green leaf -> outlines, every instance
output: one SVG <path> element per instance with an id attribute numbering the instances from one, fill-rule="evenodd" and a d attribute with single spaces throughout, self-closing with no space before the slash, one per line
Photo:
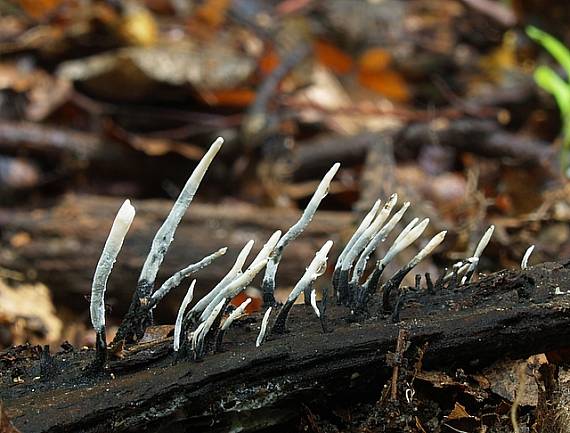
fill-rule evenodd
<path id="1" fill-rule="evenodd" d="M 551 35 L 533 26 L 528 26 L 526 29 L 528 36 L 542 45 L 558 62 L 565 70 L 570 80 L 570 50 L 560 41 Z"/>
<path id="2" fill-rule="evenodd" d="M 537 84 L 546 91 L 553 95 L 561 112 L 563 119 L 566 122 L 570 121 L 570 86 L 553 70 L 547 66 L 539 66 L 534 73 L 534 78 Z"/>

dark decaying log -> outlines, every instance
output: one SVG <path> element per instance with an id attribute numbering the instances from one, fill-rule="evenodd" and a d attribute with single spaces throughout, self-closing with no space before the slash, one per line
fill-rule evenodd
<path id="1" fill-rule="evenodd" d="M 87 309 L 84 297 L 90 293 L 91 279 L 113 219 L 122 202 L 118 199 L 95 196 L 68 196 L 59 206 L 46 210 L 24 210 L 0 209 L 0 226 L 3 242 L 0 248 L 0 267 L 33 273 L 52 290 L 58 304 Z M 299 218 L 299 212 L 292 210 L 272 210 L 243 205 L 219 206 L 194 203 L 182 221 L 160 270 L 159 284 L 174 273 L 227 245 L 228 253 L 197 273 L 196 295 L 202 295 L 220 280 L 232 265 L 238 253 L 248 240 L 255 239 L 252 258 L 276 229 L 286 230 Z M 131 300 L 139 273 L 156 231 L 170 210 L 172 202 L 165 200 L 133 200 L 137 214 L 109 281 L 107 300 L 113 307 L 111 314 L 115 316 L 123 315 Z M 347 213 L 319 212 L 302 236 L 290 245 L 284 255 L 284 260 L 277 277 L 280 288 L 295 284 L 319 247 L 328 239 L 336 240 L 337 235 L 350 227 L 353 217 Z M 176 311 L 190 281 L 182 283 L 185 287 L 175 291 L 160 304 L 158 313 Z M 20 245 L 9 245 L 15 235 L 25 239 Z"/>
<path id="2" fill-rule="evenodd" d="M 94 350 L 75 351 L 70 348 L 47 361 L 31 361 L 30 354 L 20 354 L 14 349 L 0 358 L 4 366 L 0 391 L 7 413 L 17 428 L 30 433 L 42 432 L 203 431 L 227 431 L 241 427 L 248 432 L 264 426 L 282 425 L 297 416 L 300 406 L 350 400 L 379 389 L 388 378 L 387 354 L 395 349 L 399 330 L 406 329 L 409 334 L 410 350 L 426 345 L 423 368 L 476 370 L 504 357 L 518 358 L 545 351 L 560 349 L 570 344 L 570 294 L 564 294 L 570 287 L 570 270 L 564 265 L 551 263 L 536 266 L 524 271 L 504 271 L 484 277 L 480 281 L 452 290 L 444 289 L 430 295 L 425 289 L 409 296 L 401 311 L 399 324 L 379 315 L 380 302 L 370 306 L 368 319 L 350 320 L 349 309 L 329 304 L 329 327 L 333 332 L 324 334 L 310 306 L 296 305 L 292 308 L 288 323 L 289 333 L 271 336 L 259 349 L 254 346 L 261 319 L 260 315 L 241 320 L 225 334 L 224 352 L 206 355 L 203 362 L 175 358 L 170 349 L 171 338 L 136 346 L 123 352 L 123 358 L 111 361 L 106 372 L 89 377 Z"/>

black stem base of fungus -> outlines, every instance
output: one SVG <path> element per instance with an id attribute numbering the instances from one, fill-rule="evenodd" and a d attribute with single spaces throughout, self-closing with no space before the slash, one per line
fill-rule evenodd
<path id="1" fill-rule="evenodd" d="M 357 327 L 347 321 L 351 311 L 341 306 L 331 305 L 327 308 L 328 322 L 333 333 L 323 334 L 312 308 L 295 308 L 290 311 L 286 334 L 275 335 L 259 348 L 255 347 L 255 326 L 249 326 L 252 318 L 234 323 L 224 338 L 226 351 L 206 356 L 199 365 L 186 358 L 175 362 L 171 337 L 133 346 L 119 359 L 110 359 L 106 369 L 115 376 L 113 380 L 104 375 L 86 377 L 85 370 L 90 368 L 94 351 L 73 350 L 55 354 L 59 374 L 46 381 L 34 380 L 40 370 L 40 359 L 12 350 L 0 357 L 4 367 L 0 382 L 0 393 L 8 415 L 17 427 L 29 433 L 167 431 L 226 431 L 240 422 L 244 431 L 254 431 L 262 423 L 266 426 L 285 425 L 284 413 L 287 406 L 287 420 L 298 420 L 301 404 L 345 407 L 359 401 L 375 401 L 377 396 L 370 398 L 370 390 L 380 390 L 392 371 L 385 367 L 386 353 L 394 351 L 400 328 L 409 329 L 409 343 L 419 348 L 427 344 L 421 368 L 443 370 L 460 368 L 472 373 L 506 357 L 517 359 L 565 347 L 570 338 L 570 295 L 555 295 L 557 287 L 570 287 L 570 269 L 558 264 L 543 264 L 524 271 L 502 271 L 452 291 L 445 287 L 436 293 L 409 291 L 407 301 L 402 305 L 398 325 L 382 317 L 362 320 Z M 423 421 L 434 416 L 420 411 L 416 416 Z M 262 314 L 254 316 L 260 324 Z M 286 404 L 295 401 L 294 407 Z"/>
<path id="2" fill-rule="evenodd" d="M 274 293 L 275 287 L 275 281 L 269 281 L 264 279 L 262 283 L 261 291 L 263 292 L 263 301 L 265 308 L 273 306 L 276 304 Z"/>
<path id="3" fill-rule="evenodd" d="M 290 312 L 295 302 L 287 300 L 281 307 L 278 313 L 274 323 L 271 329 L 271 334 L 283 334 L 287 332 L 287 319 Z"/>
<path id="4" fill-rule="evenodd" d="M 104 328 L 96 333 L 95 358 L 93 365 L 95 369 L 99 369 L 99 370 L 103 369 L 107 361 L 107 352 L 106 333 Z"/>
<path id="5" fill-rule="evenodd" d="M 143 337 L 147 327 L 152 325 L 153 321 L 152 311 L 149 307 L 148 300 L 148 286 L 144 285 L 139 285 L 136 290 L 128 310 L 119 327 L 111 345 L 115 347 L 123 343 L 128 344 L 132 344 L 138 341 Z"/>

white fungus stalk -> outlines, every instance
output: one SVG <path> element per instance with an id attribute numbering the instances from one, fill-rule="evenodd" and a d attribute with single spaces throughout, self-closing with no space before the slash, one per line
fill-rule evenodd
<path id="1" fill-rule="evenodd" d="M 363 251 L 379 230 L 391 212 L 397 201 L 397 194 L 393 194 L 374 220 L 367 229 L 366 229 L 348 252 L 343 260 L 341 267 L 341 271 L 347 271 L 352 267 L 354 262 Z"/>
<path id="2" fill-rule="evenodd" d="M 263 343 L 265 339 L 265 335 L 266 335 L 269 318 L 272 308 L 273 307 L 269 307 L 265 313 L 263 318 L 262 321 L 260 332 L 256 340 L 256 347 L 260 347 Z"/>
<path id="3" fill-rule="evenodd" d="M 531 245 L 525 252 L 521 262 L 521 269 L 524 270 L 528 269 L 528 261 L 535 247 L 535 245 Z"/>
<path id="4" fill-rule="evenodd" d="M 165 221 L 156 233 L 149 253 L 143 265 L 139 279 L 139 287 L 144 291 L 143 295 L 149 295 L 152 290 L 159 268 L 170 245 L 173 240 L 176 229 L 188 207 L 192 201 L 199 186 L 206 172 L 212 161 L 222 146 L 224 140 L 220 136 L 214 142 L 198 164 L 184 186 Z"/>
<path id="5" fill-rule="evenodd" d="M 151 303 L 154 306 L 174 288 L 178 286 L 185 278 L 209 265 L 216 259 L 224 255 L 227 251 L 227 247 L 225 247 L 204 258 L 200 261 L 185 268 L 177 272 L 165 281 L 159 289 L 152 294 Z"/>
<path id="6" fill-rule="evenodd" d="M 196 348 L 197 352 L 201 352 L 205 338 L 209 332 L 212 326 L 216 319 L 222 311 L 226 303 L 226 298 L 222 298 L 218 304 L 214 308 L 210 314 L 204 322 L 204 326 L 202 328 L 197 338 L 197 343 Z"/>
<path id="7" fill-rule="evenodd" d="M 416 226 L 403 236 L 399 236 L 394 242 L 391 247 L 381 261 L 381 265 L 385 266 L 389 264 L 393 259 L 393 258 L 419 238 L 429 223 L 429 218 L 426 218 Z"/>
<path id="8" fill-rule="evenodd" d="M 320 318 L 320 311 L 318 308 L 316 301 L 316 290 L 314 289 L 311 290 L 311 295 L 310 302 L 313 309 L 318 318 Z"/>
<path id="9" fill-rule="evenodd" d="M 200 324 L 192 334 L 191 337 L 191 349 L 195 354 L 197 350 L 197 347 L 198 339 L 204 327 L 206 322 L 205 321 L 201 323 Z"/>
<path id="10" fill-rule="evenodd" d="M 200 320 L 205 320 L 210 315 L 212 311 L 222 298 L 232 299 L 247 287 L 259 272 L 264 268 L 267 263 L 267 258 L 254 264 L 247 268 L 245 272 L 239 276 L 224 288 L 209 304 L 202 313 Z"/>
<path id="11" fill-rule="evenodd" d="M 175 324 L 174 331 L 173 349 L 176 353 L 179 349 L 180 345 L 180 338 L 182 325 L 184 314 L 189 304 L 193 298 L 194 288 L 196 281 L 195 278 L 191 283 L 187 292 L 179 308 Z"/>
<path id="12" fill-rule="evenodd" d="M 131 204 L 129 200 L 125 200 L 118 212 L 113 223 L 96 268 L 92 284 L 90 304 L 90 311 L 91 321 L 95 331 L 99 334 L 103 332 L 105 328 L 105 311 L 104 300 L 107 282 L 113 266 L 122 247 L 123 242 L 135 216 L 135 209 Z"/>
<path id="13" fill-rule="evenodd" d="M 288 244 L 299 236 L 305 229 L 311 221 L 321 202 L 328 193 L 331 181 L 340 167 L 340 163 L 335 163 L 329 171 L 324 176 L 300 218 L 281 238 L 277 244 L 269 261 L 267 267 L 263 280 L 264 296 L 264 300 L 273 299 L 273 293 L 275 285 L 275 276 L 283 251 Z"/>
<path id="14" fill-rule="evenodd" d="M 446 231 L 442 231 L 433 237 L 424 248 L 423 248 L 403 267 L 394 274 L 383 286 L 383 307 L 386 311 L 389 310 L 390 296 L 391 291 L 399 288 L 401 283 L 407 274 L 436 248 L 442 243 L 446 235 Z M 402 243 L 409 238 L 406 237 L 399 242 Z M 411 232 L 408 236 L 412 235 L 412 230 Z M 420 227 L 422 223 L 421 224 L 417 227 Z"/>
<path id="15" fill-rule="evenodd" d="M 474 252 L 473 257 L 480 259 L 484 250 L 487 246 L 491 238 L 495 228 L 494 225 L 491 225 L 484 234 L 476 247 Z M 478 261 L 476 263 L 472 263 L 467 272 L 469 274 L 473 273 L 476 268 Z"/>
<path id="16" fill-rule="evenodd" d="M 217 294 L 233 280 L 242 273 L 243 266 L 255 242 L 251 239 L 242 249 L 238 255 L 234 264 L 232 267 L 217 285 L 205 296 L 190 310 L 193 312 L 200 312 L 204 310 Z"/>
<path id="17" fill-rule="evenodd" d="M 403 229 L 394 241 L 393 244 L 397 244 L 398 243 L 418 224 L 419 220 L 420 219 L 416 217 Z"/>
<path id="18" fill-rule="evenodd" d="M 405 202 L 398 212 L 391 217 L 391 218 L 374 237 L 368 244 L 360 256 L 354 268 L 353 274 L 351 282 L 356 285 L 360 280 L 365 271 L 368 260 L 372 254 L 378 247 L 389 235 L 401 219 L 409 207 L 411 202 Z"/>
<path id="19" fill-rule="evenodd" d="M 335 271 L 338 271 L 341 267 L 344 258 L 348 252 L 351 249 L 362 234 L 370 225 L 374 219 L 376 215 L 381 204 L 381 200 L 379 198 L 374 204 L 371 209 L 363 219 L 361 223 L 355 231 L 350 239 L 341 252 L 337 259 L 335 267 Z"/>
<path id="20" fill-rule="evenodd" d="M 421 249 L 409 262 L 406 266 L 410 271 L 412 269 L 429 255 L 433 252 L 433 250 L 439 246 L 443 241 L 446 235 L 447 231 L 442 231 L 433 237 L 424 248 Z"/>
<path id="21" fill-rule="evenodd" d="M 316 254 L 314 258 L 306 270 L 304 274 L 295 286 L 289 295 L 287 302 L 294 302 L 303 291 L 308 287 L 320 276 L 326 271 L 327 256 L 331 249 L 333 244 L 333 240 L 328 240 Z"/>
<path id="22" fill-rule="evenodd" d="M 244 314 L 245 310 L 250 303 L 252 302 L 252 298 L 248 298 L 238 306 L 229 316 L 224 322 L 221 328 L 222 331 L 226 331 L 230 327 L 233 322 Z"/>
<path id="23" fill-rule="evenodd" d="M 281 230 L 276 230 L 278 231 L 274 232 L 267 242 L 264 245 L 252 262 L 252 264 L 262 261 L 270 257 L 271 254 L 276 247 L 278 243 L 281 238 Z"/>

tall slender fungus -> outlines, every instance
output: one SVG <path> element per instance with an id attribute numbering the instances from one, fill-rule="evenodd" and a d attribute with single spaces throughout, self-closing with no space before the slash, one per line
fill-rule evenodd
<path id="1" fill-rule="evenodd" d="M 156 233 L 149 253 L 143 265 L 139 279 L 139 284 L 146 286 L 145 290 L 146 294 L 151 291 L 160 266 L 169 247 L 174 238 L 175 231 L 187 209 L 191 203 L 204 176 L 211 163 L 221 148 L 224 141 L 220 136 L 214 142 L 198 164 L 184 186 L 165 221 Z"/>
<path id="2" fill-rule="evenodd" d="M 338 257 L 334 270 L 333 277 L 333 286 L 336 290 L 338 283 L 338 273 L 340 272 L 343 260 L 363 233 L 370 225 L 374 219 L 376 215 L 381 204 L 381 200 L 379 198 L 375 203 L 371 209 L 363 219 L 361 223 L 355 231 L 350 239 L 343 249 Z"/>
<path id="3" fill-rule="evenodd" d="M 113 266 L 121 249 L 125 237 L 135 216 L 135 208 L 131 205 L 129 200 L 125 200 L 118 212 L 113 223 L 96 268 L 92 284 L 90 307 L 90 311 L 91 321 L 97 335 L 96 347 L 97 351 L 97 357 L 100 362 L 104 362 L 106 350 L 105 331 L 105 308 L 104 301 L 107 282 Z"/>
<path id="4" fill-rule="evenodd" d="M 209 166 L 223 144 L 223 140 L 220 136 L 214 142 L 200 161 L 190 176 L 174 204 L 169 214 L 155 235 L 148 255 L 144 263 L 138 280 L 137 287 L 128 311 L 115 336 L 114 343 L 119 343 L 122 339 L 130 343 L 143 336 L 145 328 L 152 322 L 152 310 L 146 302 L 153 291 L 156 278 L 161 264 L 174 238 L 175 231 L 187 209 L 191 203 L 202 180 Z"/>
<path id="5" fill-rule="evenodd" d="M 326 271 L 327 257 L 333 245 L 333 241 L 329 239 L 317 253 L 301 278 L 290 293 L 286 302 L 280 309 L 273 328 L 273 332 L 277 333 L 281 333 L 285 332 L 286 321 L 290 310 L 298 297 L 304 291 L 320 276 Z"/>
<path id="6" fill-rule="evenodd" d="M 354 268 L 353 275 L 351 280 L 352 284 L 358 284 L 365 270 L 368 260 L 371 255 L 378 247 L 389 235 L 401 219 L 409 207 L 411 202 L 405 202 L 398 212 L 391 217 L 391 218 L 370 241 L 358 259 Z M 413 220 L 413 225 L 417 224 L 417 218 Z"/>
<path id="7" fill-rule="evenodd" d="M 234 279 L 238 276 L 241 275 L 243 266 L 254 244 L 254 240 L 250 240 L 242 249 L 238 255 L 233 266 L 217 285 L 192 308 L 191 312 L 195 313 L 202 312 L 220 291 L 224 288 Z"/>
<path id="8" fill-rule="evenodd" d="M 178 312 L 175 324 L 174 333 L 173 349 L 175 352 L 179 350 L 180 346 L 180 338 L 184 314 L 188 305 L 192 301 L 196 280 L 194 279 L 191 283 L 189 288 L 182 302 Z"/>
<path id="9" fill-rule="evenodd" d="M 429 255 L 442 243 L 446 235 L 447 231 L 442 231 L 433 237 L 424 248 L 423 248 L 403 267 L 394 274 L 383 286 L 383 305 L 385 312 L 389 307 L 389 299 L 392 290 L 398 288 L 407 274 L 416 266 Z"/>
<path id="10" fill-rule="evenodd" d="M 521 262 L 521 269 L 524 270 L 528 269 L 528 261 L 535 247 L 535 245 L 531 245 L 525 252 Z"/>
<path id="11" fill-rule="evenodd" d="M 468 269 L 465 276 L 465 282 L 469 282 L 470 279 L 474 272 L 475 271 L 483 252 L 487 246 L 491 238 L 495 228 L 492 224 L 486 231 L 479 242 L 474 251 L 473 258 L 478 259 L 473 261 L 472 262 Z"/>
<path id="12" fill-rule="evenodd" d="M 269 307 L 266 311 L 263 317 L 260 331 L 256 340 L 256 347 L 260 347 L 264 342 L 266 337 L 267 328 L 269 320 L 269 317 L 271 313 L 273 307 Z"/>
<path id="13" fill-rule="evenodd" d="M 340 163 L 335 163 L 324 176 L 308 204 L 300 218 L 283 236 L 276 245 L 268 263 L 267 267 L 263 280 L 262 287 L 264 295 L 264 301 L 267 305 L 275 303 L 274 293 L 276 272 L 284 250 L 287 245 L 301 234 L 311 221 L 321 202 L 328 193 L 331 181 L 340 167 Z"/>

